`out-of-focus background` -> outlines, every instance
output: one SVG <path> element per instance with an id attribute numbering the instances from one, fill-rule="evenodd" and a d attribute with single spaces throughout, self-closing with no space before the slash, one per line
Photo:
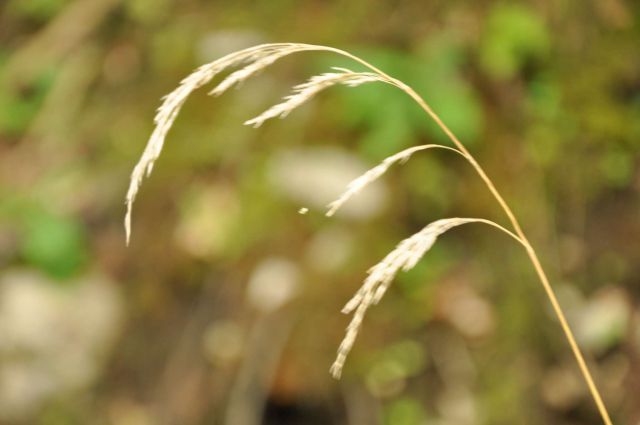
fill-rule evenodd
<path id="1" fill-rule="evenodd" d="M 508 223 L 469 165 L 449 152 L 421 152 L 362 193 L 334 218 L 324 218 L 325 205 L 338 196 L 348 181 L 388 155 L 415 144 L 448 142 L 406 95 L 383 85 L 331 89 L 287 117 L 254 130 L 241 124 L 277 101 L 294 85 L 333 66 L 361 67 L 326 53 L 304 53 L 284 59 L 238 89 L 214 99 L 203 90 L 191 96 L 168 138 L 166 148 L 135 204 L 132 244 L 126 248 L 122 223 L 128 177 L 147 140 L 158 101 L 195 67 L 239 48 L 266 42 L 290 41 L 326 44 L 352 51 L 417 89 L 474 154 L 512 205 L 541 256 L 617 425 L 640 423 L 640 3 L 630 0 L 590 0 L 495 2 L 351 0 L 347 1 L 5 0 L 0 5 L 0 424 L 234 425 L 285 424 L 413 425 L 428 424 L 601 424 L 560 328 L 524 253 L 510 238 L 483 226 L 462 227 L 443 236 L 414 271 L 402 273 L 382 302 L 371 310 L 340 382 L 327 373 L 349 319 L 339 310 L 359 286 L 367 271 L 400 241 L 433 220 L 449 216 L 484 217 Z"/>

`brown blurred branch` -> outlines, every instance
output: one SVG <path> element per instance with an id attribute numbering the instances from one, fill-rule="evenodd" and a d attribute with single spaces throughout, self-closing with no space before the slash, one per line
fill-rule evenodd
<path id="1" fill-rule="evenodd" d="M 244 359 L 232 388 L 226 411 L 225 425 L 260 425 L 269 390 L 281 357 L 282 352 L 292 329 L 293 323 L 290 311 L 286 310 L 262 315 L 257 318 L 251 331 Z"/>
<path id="2" fill-rule="evenodd" d="M 122 0 L 77 0 L 69 6 L 50 23 L 32 38 L 10 58 L 5 70 L 6 81 L 10 84 L 30 81 L 39 70 L 46 66 L 60 61 L 95 30 Z"/>

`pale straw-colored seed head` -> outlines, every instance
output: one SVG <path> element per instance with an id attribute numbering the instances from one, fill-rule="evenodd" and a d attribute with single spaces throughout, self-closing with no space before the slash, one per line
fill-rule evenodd
<path id="1" fill-rule="evenodd" d="M 330 372 L 335 378 L 339 378 L 346 359 L 353 346 L 368 308 L 379 302 L 395 277 L 400 270 L 406 271 L 411 270 L 433 245 L 439 236 L 454 227 L 471 222 L 487 222 L 486 220 L 473 218 L 448 218 L 432 222 L 420 231 L 408 238 L 403 240 L 385 257 L 368 271 L 368 275 L 361 287 L 350 301 L 345 306 L 342 311 L 345 315 L 353 312 L 352 319 L 346 330 L 346 334 L 338 350 L 336 359 L 331 367 Z"/>
<path id="2" fill-rule="evenodd" d="M 313 50 L 339 52 L 338 50 L 323 46 L 293 43 L 277 43 L 261 45 L 238 51 L 198 68 L 191 74 L 182 80 L 176 89 L 163 98 L 154 120 L 156 125 L 141 157 L 133 170 L 126 198 L 125 228 L 127 244 L 130 240 L 132 207 L 143 179 L 151 173 L 154 164 L 161 152 L 167 135 L 184 103 L 191 93 L 209 82 L 218 74 L 231 67 L 242 66 L 240 69 L 230 74 L 209 93 L 218 96 L 233 86 L 240 84 L 283 57 L 297 52 Z M 380 73 L 360 73 L 342 69 L 336 69 L 341 72 L 325 74 L 311 78 L 308 82 L 294 88 L 294 94 L 286 98 L 284 102 L 271 108 L 260 116 L 244 124 L 258 126 L 268 119 L 277 116 L 286 116 L 289 112 L 305 102 L 323 89 L 336 84 L 342 84 L 353 87 L 371 81 L 383 81 L 393 85 L 397 82 Z"/>
<path id="3" fill-rule="evenodd" d="M 257 74 L 264 69 L 271 65 L 279 59 L 292 53 L 307 49 L 305 45 L 293 44 L 285 44 L 283 45 L 268 45 L 262 50 L 253 53 L 243 62 L 249 62 L 248 65 L 232 73 L 228 76 L 212 90 L 209 93 L 210 95 L 219 96 L 233 86 L 238 85 Z"/>
<path id="4" fill-rule="evenodd" d="M 352 197 L 361 191 L 367 186 L 379 178 L 394 164 L 399 162 L 402 163 L 406 162 L 412 154 L 418 151 L 436 148 L 454 151 L 463 156 L 465 155 L 457 149 L 442 145 L 436 144 L 429 144 L 409 148 L 386 158 L 380 163 L 349 183 L 346 189 L 339 198 L 328 205 L 327 216 L 332 216 Z"/>
<path id="5" fill-rule="evenodd" d="M 318 50 L 319 46 L 291 43 L 278 43 L 261 45 L 238 51 L 225 56 L 217 60 L 199 67 L 191 74 L 182 80 L 176 89 L 164 97 L 155 117 L 154 121 L 156 125 L 148 141 L 145 149 L 139 161 L 134 168 L 126 198 L 126 204 L 125 227 L 127 244 L 130 238 L 132 206 L 144 177 L 150 175 L 154 164 L 161 152 L 167 135 L 183 105 L 191 93 L 195 90 L 210 82 L 215 76 L 229 68 L 244 65 L 241 69 L 231 74 L 225 79 L 211 92 L 215 95 L 219 95 L 232 86 L 242 82 L 286 55 L 305 50 Z"/>
<path id="6" fill-rule="evenodd" d="M 292 111 L 306 102 L 323 90 L 335 85 L 340 84 L 353 87 L 369 82 L 382 81 L 386 82 L 384 78 L 377 74 L 369 72 L 356 72 L 342 68 L 332 68 L 340 72 L 327 73 L 320 75 L 311 77 L 307 82 L 295 86 L 291 95 L 284 97 L 284 101 L 273 106 L 258 116 L 245 122 L 244 125 L 250 125 L 257 128 L 263 124 L 266 120 L 277 117 L 285 118 Z"/>

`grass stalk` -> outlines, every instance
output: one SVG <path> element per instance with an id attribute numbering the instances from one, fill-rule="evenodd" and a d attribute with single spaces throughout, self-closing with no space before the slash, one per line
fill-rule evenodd
<path id="1" fill-rule="evenodd" d="M 440 145 L 427 145 L 414 147 L 391 156 L 353 182 L 339 199 L 330 205 L 327 215 L 331 215 L 352 196 L 372 181 L 380 177 L 393 163 L 406 161 L 413 152 L 434 148 L 441 148 L 454 151 L 464 157 L 474 169 L 506 215 L 513 228 L 513 232 L 490 220 L 475 218 L 448 218 L 431 223 L 418 233 L 404 240 L 380 262 L 369 270 L 369 274 L 362 287 L 342 311 L 354 313 L 345 338 L 338 350 L 338 356 L 331 369 L 333 375 L 338 377 L 355 339 L 367 309 L 379 301 L 398 271 L 411 269 L 433 245 L 438 236 L 455 226 L 473 222 L 481 222 L 492 226 L 506 233 L 522 244 L 532 264 L 557 317 L 602 419 L 605 425 L 612 425 L 608 412 L 573 333 L 534 248 L 526 236 L 517 218 L 492 181 L 474 157 L 421 96 L 405 83 L 390 76 L 366 61 L 346 51 L 326 46 L 290 43 L 261 45 L 235 52 L 211 63 L 202 66 L 182 81 L 178 87 L 166 97 L 156 116 L 156 127 L 150 138 L 143 154 L 132 174 L 126 204 L 125 228 L 128 242 L 131 230 L 131 213 L 134 200 L 144 177 L 149 175 L 162 149 L 166 136 L 182 106 L 191 92 L 210 82 L 215 76 L 229 67 L 243 66 L 228 76 L 209 94 L 217 95 L 253 76 L 279 59 L 293 53 L 307 51 L 322 51 L 335 53 L 354 60 L 373 72 L 361 73 L 339 68 L 335 72 L 313 77 L 306 83 L 294 87 L 294 93 L 259 116 L 244 123 L 258 127 L 266 120 L 276 117 L 283 117 L 324 89 L 340 84 L 352 87 L 368 82 L 379 81 L 395 86 L 411 97 L 440 128 L 456 148 Z"/>
<path id="2" fill-rule="evenodd" d="M 365 61 L 350 54 L 336 49 L 331 49 L 353 59 L 388 78 L 395 80 L 397 87 L 409 95 L 436 123 L 456 147 L 465 157 L 483 181 L 508 218 L 516 234 L 523 245 L 557 317 L 593 399 L 605 425 L 612 425 L 609 414 L 582 353 L 576 341 L 575 336 L 569 325 L 562 308 L 543 268 L 534 247 L 530 243 L 514 213 L 495 186 L 484 170 L 462 143 L 421 96 L 416 93 L 411 87 L 400 81 L 396 80 L 369 64 Z"/>

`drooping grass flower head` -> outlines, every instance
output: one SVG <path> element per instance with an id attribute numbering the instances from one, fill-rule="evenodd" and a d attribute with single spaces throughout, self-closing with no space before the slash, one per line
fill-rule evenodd
<path id="1" fill-rule="evenodd" d="M 340 345 L 336 359 L 330 370 L 334 377 L 340 377 L 347 357 L 354 343 L 368 309 L 379 302 L 398 273 L 412 269 L 433 246 L 440 235 L 457 226 L 469 223 L 484 223 L 498 229 L 512 237 L 524 247 L 558 319 L 604 423 L 611 425 L 609 415 L 561 307 L 536 254 L 511 209 L 481 166 L 422 97 L 406 84 L 392 77 L 364 60 L 345 51 L 325 46 L 291 43 L 277 43 L 260 45 L 235 52 L 200 67 L 181 81 L 177 88 L 165 97 L 155 116 L 155 127 L 140 159 L 132 172 L 130 185 L 126 197 L 125 227 L 128 244 L 131 234 L 132 207 L 144 177 L 149 175 L 162 150 L 166 137 L 182 107 L 191 93 L 209 83 L 218 75 L 231 68 L 237 68 L 213 88 L 208 94 L 216 96 L 256 75 L 280 59 L 294 53 L 308 51 L 322 51 L 342 55 L 366 67 L 366 73 L 336 67 L 330 72 L 312 77 L 306 82 L 294 87 L 292 93 L 257 117 L 247 120 L 244 124 L 259 127 L 267 120 L 277 117 L 283 118 L 324 90 L 336 85 L 353 87 L 372 82 L 380 82 L 392 85 L 408 95 L 442 130 L 454 145 L 448 146 L 433 144 L 410 148 L 389 157 L 350 183 L 343 194 L 328 206 L 327 216 L 332 216 L 350 199 L 366 188 L 368 184 L 381 177 L 393 164 L 405 162 L 417 151 L 438 148 L 452 151 L 462 156 L 476 172 L 508 218 L 513 232 L 492 221 L 480 218 L 446 218 L 432 222 L 415 234 L 403 240 L 386 256 L 369 270 L 363 285 L 343 309 L 344 313 L 353 314 L 344 339 Z"/>

